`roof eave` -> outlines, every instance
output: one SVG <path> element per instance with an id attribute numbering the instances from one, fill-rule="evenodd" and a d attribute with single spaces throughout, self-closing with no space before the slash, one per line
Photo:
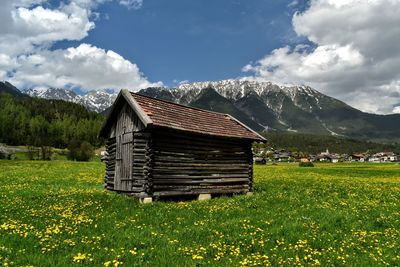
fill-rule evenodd
<path id="1" fill-rule="evenodd" d="M 262 142 L 264 143 L 268 141 L 262 136 L 258 133 L 243 123 L 234 117 L 229 114 L 224 114 L 228 116 L 240 125 L 256 135 L 259 139 L 255 138 L 254 139 L 248 138 L 254 141 Z"/>
<path id="2" fill-rule="evenodd" d="M 127 89 L 122 89 L 111 107 L 111 109 L 104 122 L 98 135 L 98 137 L 107 137 L 107 135 L 111 126 L 111 120 L 114 115 L 116 109 L 121 98 L 122 97 L 134 111 L 138 116 L 141 121 L 144 125 L 145 128 L 151 127 L 153 124 L 152 120 L 151 120 L 136 101 Z"/>
<path id="3" fill-rule="evenodd" d="M 145 127 L 145 128 L 150 126 L 154 123 L 141 107 L 134 98 L 130 92 L 126 89 L 121 89 L 122 95 L 123 95 L 127 102 L 130 106 L 135 112 L 138 116 L 140 120 L 141 120 Z"/>

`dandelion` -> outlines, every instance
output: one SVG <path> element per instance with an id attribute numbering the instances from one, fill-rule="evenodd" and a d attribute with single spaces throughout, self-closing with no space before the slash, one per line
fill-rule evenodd
<path id="1" fill-rule="evenodd" d="M 203 258 L 203 256 L 197 255 L 192 255 L 192 259 L 197 260 L 202 260 Z"/>
<path id="2" fill-rule="evenodd" d="M 134 256 L 138 254 L 137 249 L 138 248 L 134 248 L 130 250 L 129 249 L 129 253 L 133 255 Z"/>
<path id="3" fill-rule="evenodd" d="M 115 259 L 112 261 L 112 265 L 115 267 L 116 267 L 123 264 L 123 262 L 118 260 L 119 259 Z"/>
<path id="4" fill-rule="evenodd" d="M 73 262 L 79 263 L 86 260 L 92 261 L 93 259 L 91 258 L 91 254 L 78 253 L 77 255 L 73 256 Z"/>

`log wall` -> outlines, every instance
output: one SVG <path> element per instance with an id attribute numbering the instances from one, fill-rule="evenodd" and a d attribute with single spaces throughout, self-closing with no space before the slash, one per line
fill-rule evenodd
<path id="1" fill-rule="evenodd" d="M 125 102 L 118 112 L 117 119 L 113 126 L 111 127 L 110 136 L 106 142 L 106 150 L 108 155 L 106 158 L 106 164 L 105 187 L 110 190 L 125 192 L 137 191 L 137 183 L 134 178 L 134 171 L 133 167 L 135 160 L 135 149 L 138 149 L 136 143 L 140 142 L 140 138 L 136 142 L 134 134 L 143 129 L 144 127 L 137 115 L 132 110 Z M 143 168 L 144 164 L 140 167 Z"/>
<path id="2" fill-rule="evenodd" d="M 197 194 L 202 193 L 244 193 L 252 190 L 252 161 L 251 142 L 242 140 L 236 141 L 224 138 L 197 136 L 184 133 L 179 133 L 155 131 L 152 133 L 151 160 L 151 175 L 153 188 L 151 194 L 155 196 L 172 195 Z"/>
<path id="3" fill-rule="evenodd" d="M 113 190 L 114 188 L 115 167 L 116 140 L 115 135 L 114 137 L 110 137 L 106 142 L 106 150 L 107 154 L 105 162 L 106 166 L 105 180 L 104 184 L 105 188 L 109 190 Z"/>
<path id="4" fill-rule="evenodd" d="M 151 141 L 149 133 L 143 133 L 138 132 L 134 133 L 133 146 L 133 156 L 132 169 L 133 173 L 132 180 L 132 187 L 131 192 L 133 195 L 148 196 L 151 194 L 151 185 L 149 185 L 149 181 L 148 177 L 150 172 L 149 163 L 149 159 L 147 151 L 149 150 L 150 141 Z"/>

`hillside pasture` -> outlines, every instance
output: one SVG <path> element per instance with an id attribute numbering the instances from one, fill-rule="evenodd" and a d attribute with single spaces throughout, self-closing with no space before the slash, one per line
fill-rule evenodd
<path id="1" fill-rule="evenodd" d="M 252 196 L 217 197 L 209 201 L 158 201 L 147 205 L 139 204 L 137 200 L 123 195 L 107 192 L 103 188 L 104 165 L 99 162 L 88 162 L 84 163 L 61 161 L 44 162 L 40 161 L 0 161 L 0 265 L 7 266 L 265 266 L 273 265 L 294 266 L 310 265 L 337 266 L 355 265 L 360 266 L 400 265 L 400 164 L 318 164 L 313 168 L 301 168 L 296 164 L 287 164 L 255 166 L 256 193 Z"/>

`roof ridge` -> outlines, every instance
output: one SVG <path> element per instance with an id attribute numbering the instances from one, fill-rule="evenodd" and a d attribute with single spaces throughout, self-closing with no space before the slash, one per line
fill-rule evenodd
<path id="1" fill-rule="evenodd" d="M 215 114 L 222 115 L 226 116 L 231 117 L 230 114 L 226 113 L 219 112 L 207 110 L 182 104 L 173 102 L 167 100 L 156 98 L 141 94 L 133 92 L 130 92 L 131 94 L 136 95 L 154 100 L 155 100 L 167 103 L 187 108 L 198 110 L 209 113 L 213 113 Z"/>

